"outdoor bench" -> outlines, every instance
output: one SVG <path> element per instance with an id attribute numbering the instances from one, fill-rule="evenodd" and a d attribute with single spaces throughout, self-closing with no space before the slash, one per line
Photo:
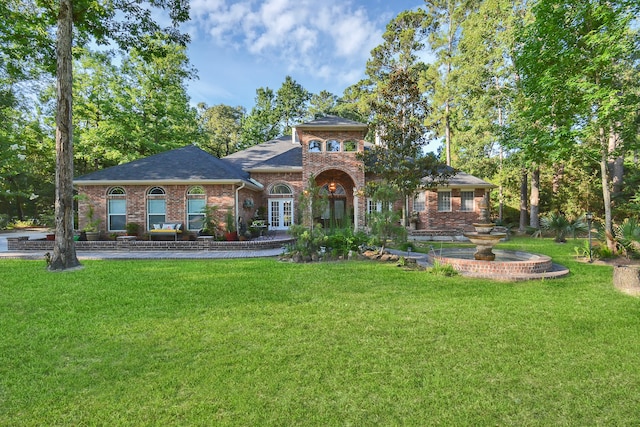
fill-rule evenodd
<path id="1" fill-rule="evenodd" d="M 153 224 L 149 232 L 150 240 L 154 236 L 173 236 L 177 242 L 178 235 L 182 233 L 182 223 L 162 223 L 160 224 Z"/>

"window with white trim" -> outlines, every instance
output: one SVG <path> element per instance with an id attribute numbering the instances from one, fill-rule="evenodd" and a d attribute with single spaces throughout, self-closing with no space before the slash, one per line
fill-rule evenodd
<path id="1" fill-rule="evenodd" d="M 419 191 L 419 192 L 415 194 L 413 202 L 413 211 L 418 212 L 424 212 L 426 207 L 425 205 L 426 203 L 425 191 Z"/>
<path id="2" fill-rule="evenodd" d="M 438 212 L 450 212 L 451 210 L 451 191 L 438 191 Z"/>
<path id="3" fill-rule="evenodd" d="M 337 152 L 341 151 L 340 142 L 334 139 L 326 141 L 326 151 L 329 152 Z"/>
<path id="4" fill-rule="evenodd" d="M 369 215 L 375 212 L 382 212 L 383 210 L 383 202 L 368 198 L 367 201 L 367 215 Z M 387 205 L 385 212 L 386 211 L 390 211 L 393 209 L 393 205 L 390 201 Z"/>
<path id="5" fill-rule="evenodd" d="M 156 228 L 161 228 L 163 223 L 166 221 L 166 194 L 164 189 L 160 187 L 152 187 L 147 193 L 147 229 L 150 230 Z"/>
<path id="6" fill-rule="evenodd" d="M 321 141 L 315 140 L 313 140 L 309 142 L 309 147 L 308 151 L 311 152 L 321 152 L 322 150 L 322 145 Z"/>
<path id="7" fill-rule="evenodd" d="M 473 211 L 474 209 L 474 191 L 461 191 L 460 193 L 460 197 L 461 201 L 460 208 L 461 211 Z"/>
<path id="8" fill-rule="evenodd" d="M 293 194 L 291 187 L 286 184 L 282 183 L 274 184 L 269 193 L 271 195 L 289 195 Z"/>
<path id="9" fill-rule="evenodd" d="M 108 231 L 126 231 L 126 191 L 121 187 L 114 187 L 108 190 L 107 197 L 108 201 L 107 205 L 108 213 Z"/>
<path id="10" fill-rule="evenodd" d="M 343 151 L 348 152 L 349 152 L 357 151 L 357 142 L 354 140 L 347 140 L 343 142 Z"/>
<path id="11" fill-rule="evenodd" d="M 204 215 L 204 211 L 206 204 L 206 198 L 204 189 L 200 186 L 189 187 L 187 194 L 187 230 L 201 230 L 203 227 Z"/>

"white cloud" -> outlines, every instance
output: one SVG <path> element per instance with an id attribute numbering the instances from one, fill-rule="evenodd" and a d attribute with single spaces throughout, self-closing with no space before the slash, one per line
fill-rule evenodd
<path id="1" fill-rule="evenodd" d="M 284 62 L 297 71 L 332 82 L 361 77 L 365 63 L 370 51 L 379 41 L 385 23 L 373 20 L 362 7 L 354 8 L 352 3 L 336 0 L 313 1 L 309 0 L 191 0 L 193 22 L 210 37 L 212 43 L 220 47 L 235 49 L 239 55 L 244 53 L 272 62 Z M 350 80 L 346 83 L 351 84 L 355 80 Z"/>

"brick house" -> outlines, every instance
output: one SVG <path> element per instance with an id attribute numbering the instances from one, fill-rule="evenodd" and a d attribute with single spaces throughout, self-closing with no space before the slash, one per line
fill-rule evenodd
<path id="1" fill-rule="evenodd" d="M 138 223 L 143 231 L 150 230 L 154 224 L 169 222 L 182 223 L 187 232 L 197 232 L 202 226 L 202 208 L 206 205 L 217 205 L 222 219 L 227 211 L 249 224 L 259 206 L 264 208 L 270 229 L 285 230 L 298 221 L 297 202 L 310 177 L 314 175 L 316 183 L 330 196 L 330 209 L 317 220 L 326 221 L 330 218 L 339 221 L 349 216 L 357 229 L 366 226 L 366 214 L 377 208 L 376 204 L 362 196 L 368 177 L 356 155 L 371 145 L 364 140 L 368 125 L 329 115 L 294 127 L 293 135 L 274 139 L 219 159 L 194 146 L 187 146 L 95 172 L 76 178 L 74 183 L 79 195 L 79 228 L 83 229 L 89 221 L 88 214 L 91 209 L 103 233 L 123 233 L 128 222 Z M 495 186 L 468 174 L 459 173 L 445 186 L 418 192 L 408 205 L 419 221 L 414 224 L 417 234 L 443 234 L 454 235 L 474 228 L 470 225 L 478 218 L 477 203 Z"/>

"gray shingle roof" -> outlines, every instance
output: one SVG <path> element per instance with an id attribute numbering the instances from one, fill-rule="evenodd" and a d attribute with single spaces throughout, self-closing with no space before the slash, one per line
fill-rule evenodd
<path id="1" fill-rule="evenodd" d="M 439 187 L 453 187 L 482 188 L 495 188 L 495 185 L 467 173 L 459 171 L 447 181 L 447 184 Z M 428 176 L 427 178 L 423 178 L 423 182 L 428 183 L 432 181 Z"/>
<path id="2" fill-rule="evenodd" d="M 250 182 L 248 173 L 230 163 L 220 159 L 193 145 L 168 151 L 102 170 L 77 177 L 74 181 L 78 183 L 98 183 L 102 181 L 183 181 L 188 180 L 211 181 L 243 181 Z"/>
<path id="3" fill-rule="evenodd" d="M 365 129 L 368 127 L 366 124 L 351 120 L 336 116 L 324 116 L 311 121 L 295 125 L 295 127 L 305 128 L 312 127 L 325 128 L 323 127 L 340 128 L 346 128 Z"/>
<path id="4" fill-rule="evenodd" d="M 248 148 L 244 150 L 231 154 L 222 159 L 227 161 L 239 168 L 246 170 L 255 169 L 302 168 L 302 151 L 300 143 L 292 143 L 292 136 L 284 136 Z"/>

